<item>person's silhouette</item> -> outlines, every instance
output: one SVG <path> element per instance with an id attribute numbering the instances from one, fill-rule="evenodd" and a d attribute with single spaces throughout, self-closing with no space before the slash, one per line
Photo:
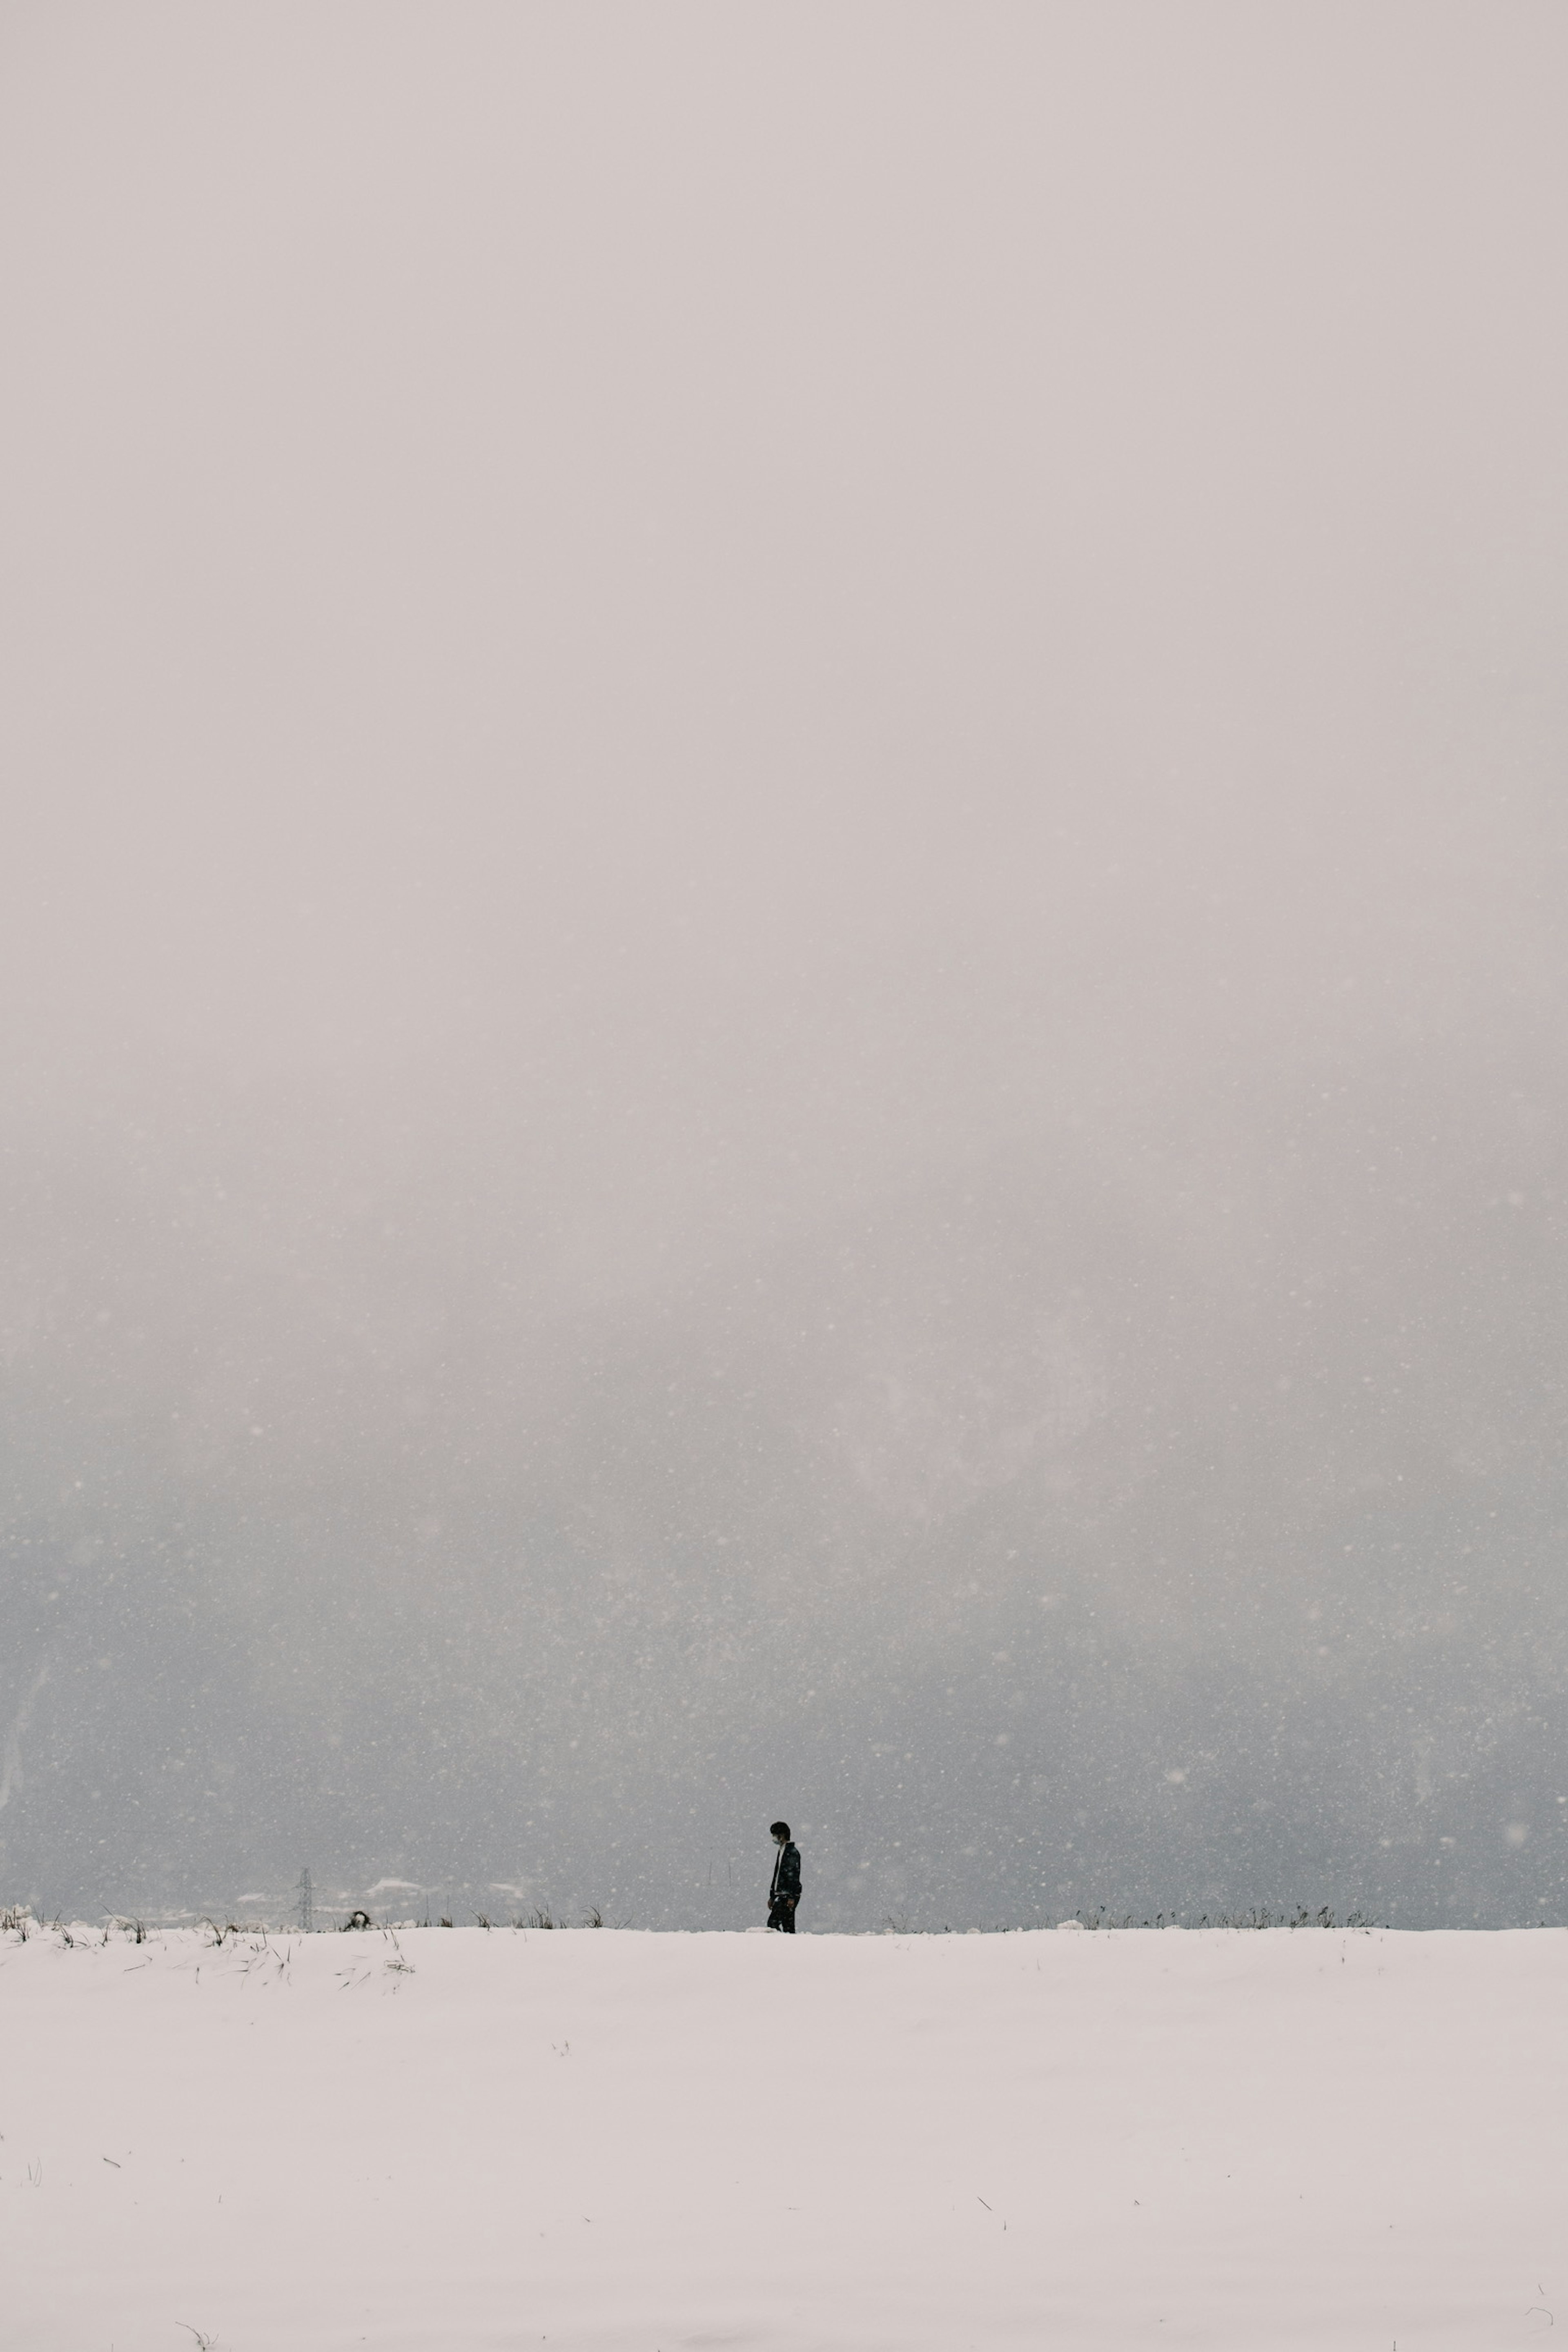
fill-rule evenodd
<path id="1" fill-rule="evenodd" d="M 788 1823 L 778 1820 L 770 1826 L 778 1849 L 769 1896 L 768 1928 L 794 1935 L 795 1912 L 801 1895 L 801 1855 L 792 1839 Z"/>

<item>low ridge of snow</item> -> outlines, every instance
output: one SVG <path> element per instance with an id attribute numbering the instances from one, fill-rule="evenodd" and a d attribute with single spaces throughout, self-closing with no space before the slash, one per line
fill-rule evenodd
<path id="1" fill-rule="evenodd" d="M 314 1936 L 0 1935 L 0 2306 L 7 2345 L 89 2352 L 163 2352 L 208 2337 L 220 2352 L 684 2352 L 684 2347 L 963 2352 L 963 2347 L 1342 2347 L 1353 2352 L 1493 2352 L 1568 2325 L 1568 2161 L 1563 2153 L 1568 1933 L 1147 1932 L 867 1938 L 467 1930 Z"/>

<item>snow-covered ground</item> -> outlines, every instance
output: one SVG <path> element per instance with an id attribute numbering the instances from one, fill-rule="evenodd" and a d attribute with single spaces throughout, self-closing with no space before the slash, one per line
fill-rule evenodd
<path id="1" fill-rule="evenodd" d="M 1568 1933 L 1129 1932 L 900 1938 L 466 1930 L 277 1937 L 0 1937 L 0 2339 L 17 2352 L 173 2352 L 207 2337 L 225 2352 L 477 2352 L 534 2346 L 658 2352 L 691 2347 L 1225 2347 L 1487 2352 L 1568 2330 Z"/>

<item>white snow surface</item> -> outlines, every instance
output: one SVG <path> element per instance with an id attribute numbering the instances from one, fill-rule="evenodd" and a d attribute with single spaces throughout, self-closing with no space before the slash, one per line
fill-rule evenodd
<path id="1" fill-rule="evenodd" d="M 207 2337 L 223 2352 L 685 2352 L 685 2347 L 1246 2347 L 1487 2352 L 1568 2332 L 1568 2136 L 1563 2133 L 1568 1933 L 1164 1932 L 879 1938 L 467 1929 L 268 1937 L 169 1931 L 140 1945 L 100 1930 L 0 1937 L 0 2338 L 17 2352 L 172 2352 Z"/>

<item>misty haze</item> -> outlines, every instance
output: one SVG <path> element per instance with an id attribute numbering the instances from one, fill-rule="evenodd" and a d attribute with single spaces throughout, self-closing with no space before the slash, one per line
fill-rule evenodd
<path id="1" fill-rule="evenodd" d="M 1066 1916 L 1330 1906 L 1416 1928 L 1565 1918 L 1568 970 L 1568 20 L 1556 5 L 901 5 L 8 8 L 0 29 L 0 266 L 5 285 L 0 1272 L 0 1899 L 48 1914 L 285 1917 L 308 1866 L 321 1917 L 585 1912 L 649 1928 L 759 1921 L 781 1814 L 803 1845 L 803 1928 L 1033 1927 Z"/>

